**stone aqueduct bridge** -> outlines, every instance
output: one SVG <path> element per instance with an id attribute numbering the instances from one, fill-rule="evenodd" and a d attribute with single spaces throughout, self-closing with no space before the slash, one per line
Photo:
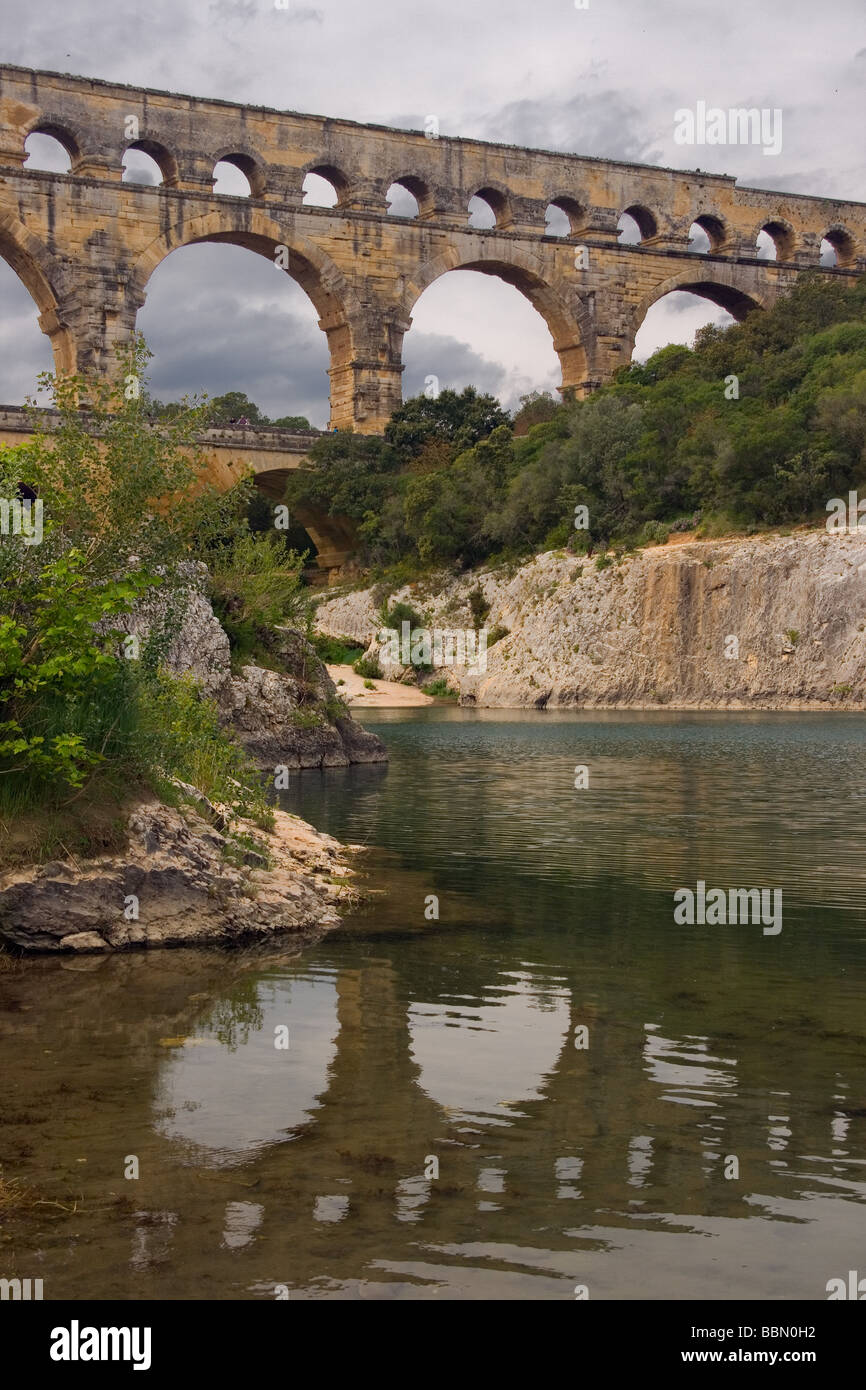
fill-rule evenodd
<path id="1" fill-rule="evenodd" d="M 481 270 L 516 286 L 544 316 L 561 363 L 563 389 L 585 394 L 630 358 L 636 332 L 651 304 L 673 289 L 689 289 L 741 317 L 755 306 L 767 306 L 807 268 L 817 267 L 822 237 L 835 244 L 839 265 L 827 274 L 852 277 L 866 269 L 866 205 L 736 186 L 731 178 L 419 133 L 185 96 L 11 66 L 0 66 L 0 253 L 15 269 L 39 305 L 41 327 L 51 337 L 57 370 L 108 374 L 115 369 L 114 346 L 132 331 L 153 271 L 175 248 L 202 241 L 237 243 L 274 260 L 276 247 L 288 247 L 288 271 L 313 300 L 330 347 L 331 425 L 378 433 L 401 399 L 402 344 L 418 296 L 443 273 L 458 268 Z M 71 172 L 60 174 L 24 169 L 24 141 L 33 131 L 53 135 L 70 154 Z M 160 166 L 164 182 L 156 187 L 122 182 L 122 159 L 130 145 L 148 152 Z M 251 185 L 248 199 L 213 192 L 213 165 L 223 159 L 241 168 Z M 303 180 L 312 171 L 331 180 L 339 199 L 332 209 L 303 205 Z M 386 194 L 393 182 L 406 187 L 418 201 L 417 219 L 388 215 Z M 497 225 L 483 231 L 468 226 L 467 204 L 475 194 L 486 199 Z M 571 232 L 563 238 L 545 234 L 545 210 L 551 202 L 567 215 Z M 627 210 L 643 234 L 639 245 L 620 245 L 616 222 Z M 712 250 L 704 257 L 688 251 L 689 227 L 696 221 L 706 230 Z M 776 262 L 757 260 L 754 240 L 766 228 L 778 248 Z M 576 245 L 588 248 L 588 268 L 576 266 Z M 137 139 L 130 138 L 130 116 L 137 121 Z"/>

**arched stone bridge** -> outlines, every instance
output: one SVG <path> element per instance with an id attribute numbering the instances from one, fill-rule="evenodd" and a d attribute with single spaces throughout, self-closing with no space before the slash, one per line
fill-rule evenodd
<path id="1" fill-rule="evenodd" d="M 0 254 L 15 268 L 39 306 L 41 327 L 51 338 L 58 371 L 113 372 L 114 346 L 131 332 L 153 271 L 174 249 L 203 240 L 239 244 L 276 261 L 277 247 L 288 248 L 288 272 L 310 295 L 330 344 L 331 425 L 378 433 L 401 399 L 402 342 L 419 295 L 444 272 L 464 267 L 497 276 L 520 289 L 546 320 L 562 365 L 562 389 L 584 394 L 630 360 L 635 335 L 650 305 L 673 289 L 689 289 L 741 317 L 755 306 L 767 306 L 806 269 L 817 267 L 822 237 L 835 246 L 838 265 L 825 273 L 852 278 L 866 269 L 866 205 L 737 186 L 735 178 L 451 138 L 179 95 L 7 65 L 0 67 Z M 33 131 L 53 135 L 70 153 L 69 174 L 26 170 L 24 141 Z M 130 146 L 144 151 L 160 165 L 163 181 L 158 187 L 122 182 L 122 159 Z M 213 193 L 213 166 L 221 159 L 235 164 L 250 181 L 249 199 Z M 329 179 L 339 198 L 333 209 L 303 205 L 303 180 L 312 171 Z M 420 215 L 412 219 L 388 215 L 387 190 L 396 182 L 415 195 Z M 476 194 L 488 201 L 497 223 L 487 231 L 468 226 L 467 203 Z M 564 238 L 545 234 L 545 211 L 551 203 L 567 215 L 570 231 Z M 623 211 L 632 214 L 642 233 L 639 245 L 619 244 L 617 224 Z M 706 256 L 688 251 L 689 229 L 698 221 L 711 242 Z M 758 260 L 754 241 L 763 228 L 775 240 L 777 260 Z"/>
<path id="2" fill-rule="evenodd" d="M 198 436 L 196 442 L 210 482 L 221 491 L 226 491 L 252 471 L 259 489 L 274 502 L 282 501 L 289 472 L 304 466 L 310 446 L 324 432 L 316 430 L 296 432 L 282 428 L 228 426 L 208 429 Z M 356 544 L 355 528 L 350 519 L 295 507 L 294 518 L 306 531 L 316 548 L 316 565 L 333 579 L 340 568 L 350 559 Z M 50 409 L 34 410 L 12 405 L 0 405 L 0 447 L 19 445 L 33 435 L 34 413 L 43 429 L 49 431 L 60 424 L 60 412 Z"/>

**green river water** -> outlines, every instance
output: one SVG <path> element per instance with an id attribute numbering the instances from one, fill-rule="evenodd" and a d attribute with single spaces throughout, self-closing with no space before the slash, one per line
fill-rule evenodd
<path id="1" fill-rule="evenodd" d="M 43 1277 L 45 1298 L 570 1298 L 581 1283 L 593 1298 L 826 1298 L 826 1281 L 866 1265 L 866 721 L 858 716 L 505 712 L 432 707 L 367 714 L 392 751 L 390 765 L 298 774 L 282 804 L 344 841 L 368 845 L 363 861 L 373 900 L 316 943 L 233 951 L 193 950 L 28 961 L 0 975 L 0 1167 L 44 1200 L 0 1220 L 0 1276 Z M 677 925 L 672 894 L 701 880 L 709 887 L 782 889 L 783 928 L 773 936 L 754 923 Z M 589 787 L 575 788 L 576 766 L 588 768 Z M 289 1049 L 273 1045 L 281 1025 L 289 1028 Z M 123 1177 L 133 1155 L 140 1177 Z"/>

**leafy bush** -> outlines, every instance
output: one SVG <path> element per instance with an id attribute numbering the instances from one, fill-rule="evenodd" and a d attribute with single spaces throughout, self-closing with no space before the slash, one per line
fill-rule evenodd
<path id="1" fill-rule="evenodd" d="M 459 693 L 450 688 L 446 678 L 440 677 L 430 682 L 424 687 L 425 693 L 438 698 L 459 699 Z"/>
<path id="2" fill-rule="evenodd" d="M 334 638 L 319 632 L 311 632 L 308 638 L 321 660 L 328 665 L 351 665 L 359 659 L 363 654 L 364 649 L 348 638 Z"/>
<path id="3" fill-rule="evenodd" d="M 262 781 L 243 749 L 222 730 L 214 702 L 202 698 L 193 676 L 172 677 L 162 669 L 153 676 L 140 678 L 137 688 L 137 717 L 135 731 L 126 761 L 127 767 L 143 781 L 152 784 L 166 800 L 171 798 L 171 778 L 188 782 L 213 800 L 230 806 L 236 815 L 247 817 L 266 827 L 273 823 Z"/>
<path id="4" fill-rule="evenodd" d="M 468 601 L 474 628 L 481 628 L 490 611 L 490 604 L 486 599 L 480 585 L 478 585 L 468 594 Z"/>
<path id="5" fill-rule="evenodd" d="M 362 657 L 354 663 L 353 670 L 356 674 L 369 679 L 379 679 L 383 678 L 381 669 L 378 661 L 374 658 L 368 658 Z"/>
<path id="6" fill-rule="evenodd" d="M 672 529 L 671 525 L 657 521 L 646 521 L 639 534 L 639 543 L 649 545 L 665 543 Z"/>
<path id="7" fill-rule="evenodd" d="M 384 604 L 380 611 L 380 616 L 385 627 L 400 631 L 402 622 L 408 622 L 412 629 L 423 628 L 427 626 L 425 616 L 421 615 L 409 604 L 399 600 L 389 608 Z"/>
<path id="8" fill-rule="evenodd" d="M 286 549 L 274 532 L 258 533 L 242 532 L 234 537 L 230 545 L 213 551 L 210 558 L 210 590 L 237 622 L 259 627 L 283 625 L 304 626 L 308 599 L 302 580 L 304 557 Z"/>
<path id="9" fill-rule="evenodd" d="M 417 455 L 431 439 L 439 439 L 455 445 L 460 449 L 469 447 L 491 434 L 497 427 L 508 423 L 508 417 L 494 396 L 479 393 L 472 387 L 467 387 L 461 394 L 447 388 L 434 397 L 420 395 L 408 400 L 394 412 L 385 430 L 385 441 Z"/>
<path id="10" fill-rule="evenodd" d="M 159 632 L 138 651 L 123 639 L 122 621 L 139 599 L 157 587 L 168 609 L 190 582 L 181 564 L 223 544 L 228 555 L 245 554 L 233 538 L 245 527 L 243 486 L 220 498 L 204 484 L 205 467 L 194 442 L 204 416 L 199 406 L 179 408 L 155 427 L 146 412 L 146 392 L 128 401 L 121 388 L 77 377 L 56 381 L 45 375 L 42 388 L 52 392 L 61 420 L 49 436 L 36 416 L 33 437 L 21 446 L 0 449 L 0 495 L 14 497 L 29 489 L 43 507 L 44 529 L 40 544 L 28 545 L 22 537 L 4 537 L 0 558 L 0 815 L 53 815 L 60 807 L 120 804 L 130 793 L 148 788 L 170 795 L 173 778 L 193 783 L 240 814 L 251 812 L 264 823 L 269 815 L 258 775 L 240 748 L 220 729 L 215 709 L 200 698 L 190 679 L 178 680 L 160 669 Z M 121 359 L 120 379 L 143 378 L 148 351 L 138 338 Z M 91 403 L 86 413 L 77 406 L 82 395 Z M 252 579 L 243 594 L 257 594 Z"/>

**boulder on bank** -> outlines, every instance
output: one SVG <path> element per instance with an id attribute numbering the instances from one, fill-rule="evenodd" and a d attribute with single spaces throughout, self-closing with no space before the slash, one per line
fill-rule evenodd
<path id="1" fill-rule="evenodd" d="M 163 635 L 163 664 L 176 675 L 191 673 L 205 696 L 215 701 L 222 720 L 262 770 L 282 766 L 292 768 L 334 767 L 388 761 L 388 752 L 378 736 L 361 728 L 341 701 L 326 668 L 303 634 L 288 627 L 275 628 L 270 635 L 275 670 L 248 663 L 233 676 L 229 638 L 213 611 L 205 590 L 207 570 L 203 564 L 187 563 L 182 567 L 186 584 L 166 598 L 159 589 L 146 596 L 131 613 L 114 623 L 144 642 L 153 631 Z"/>
<path id="2" fill-rule="evenodd" d="M 182 583 L 168 594 L 161 588 L 150 589 L 140 598 L 130 612 L 116 615 L 102 624 L 104 628 L 117 629 L 138 638 L 142 646 L 153 633 L 161 645 L 161 659 L 168 670 L 177 675 L 190 673 L 206 697 L 216 699 L 231 676 L 231 655 L 229 639 L 214 612 L 206 592 L 207 566 L 200 562 L 184 561 L 176 568 Z"/>
<path id="3" fill-rule="evenodd" d="M 276 810 L 273 833 L 239 823 L 261 845 L 268 858 L 218 830 L 194 811 L 171 808 L 154 799 L 138 803 L 127 817 L 128 844 L 120 852 L 76 862 L 60 861 L 10 870 L 0 876 L 0 940 L 26 952 L 84 952 L 232 942 L 289 933 L 313 933 L 337 924 L 336 903 L 358 897 L 350 885 L 352 871 L 340 858 L 343 846 L 295 817 Z"/>
<path id="4" fill-rule="evenodd" d="M 257 765 L 270 770 L 280 765 L 290 768 L 335 767 L 358 763 L 373 763 L 387 760 L 387 752 L 379 738 L 356 723 L 341 704 L 338 712 L 329 713 L 324 702 L 313 697 L 293 678 L 278 672 L 250 665 L 242 668 L 241 676 L 231 678 L 220 695 L 219 707 L 224 719 Z M 336 700 L 336 691 L 325 671 L 325 676 Z"/>

